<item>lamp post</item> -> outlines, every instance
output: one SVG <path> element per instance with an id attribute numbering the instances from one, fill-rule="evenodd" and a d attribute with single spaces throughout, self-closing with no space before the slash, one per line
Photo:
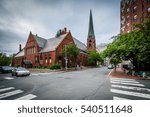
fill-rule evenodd
<path id="1" fill-rule="evenodd" d="M 65 44 L 65 68 L 67 72 L 67 66 L 68 62 L 67 55 L 67 49 Z"/>

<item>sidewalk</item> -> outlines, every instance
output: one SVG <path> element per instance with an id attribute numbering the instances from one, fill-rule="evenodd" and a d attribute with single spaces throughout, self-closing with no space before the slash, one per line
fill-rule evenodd
<path id="1" fill-rule="evenodd" d="M 146 78 L 140 77 L 141 76 L 136 76 L 128 75 L 125 73 L 124 72 L 121 68 L 117 68 L 115 73 L 114 69 L 112 69 L 108 76 L 108 77 L 113 78 L 123 78 L 132 79 L 145 80 L 150 80 L 150 77 Z"/>

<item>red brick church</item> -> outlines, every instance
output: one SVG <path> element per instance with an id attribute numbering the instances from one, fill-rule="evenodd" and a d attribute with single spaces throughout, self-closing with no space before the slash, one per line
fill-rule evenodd
<path id="1" fill-rule="evenodd" d="M 37 35 L 32 34 L 32 32 L 30 32 L 30 33 L 24 48 L 21 48 L 21 45 L 19 45 L 19 52 L 14 56 L 13 65 L 14 66 L 33 67 L 47 67 L 56 63 L 58 63 L 63 66 L 65 66 L 65 61 L 64 57 L 61 52 L 65 45 L 71 44 L 75 44 L 79 49 L 80 50 L 80 54 L 77 61 L 77 64 L 81 66 L 85 66 L 86 65 L 87 57 L 87 51 L 96 50 L 96 46 L 95 39 L 93 24 L 92 13 L 90 10 L 90 12 L 89 29 L 87 41 L 87 46 L 77 39 L 73 37 L 70 31 L 67 31 L 67 28 L 65 28 L 61 30 L 58 31 L 55 37 L 49 39 L 45 39 Z M 68 60 L 68 66 L 72 66 L 75 64 L 70 60 Z"/>

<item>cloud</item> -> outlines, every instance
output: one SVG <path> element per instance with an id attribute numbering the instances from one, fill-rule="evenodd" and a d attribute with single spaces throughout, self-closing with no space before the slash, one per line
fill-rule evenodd
<path id="1" fill-rule="evenodd" d="M 18 48 L 18 46 L 21 42 L 24 46 L 28 37 L 30 31 L 32 31 L 32 33 L 37 34 L 45 38 L 49 38 L 55 36 L 56 32 L 61 28 L 67 27 L 72 33 L 74 37 L 75 37 L 84 43 L 86 43 L 87 36 L 88 32 L 89 18 L 89 10 L 92 9 L 93 14 L 94 28 L 97 44 L 101 43 L 102 42 L 109 42 L 109 40 L 108 40 L 111 36 L 116 35 L 119 33 L 119 15 L 120 13 L 119 8 L 120 0 L 64 0 L 1 0 L 0 5 L 0 43 L 1 41 L 0 47 L 0 51 L 5 50 L 10 51 L 10 48 L 7 46 L 10 46 L 13 52 L 17 52 Z"/>

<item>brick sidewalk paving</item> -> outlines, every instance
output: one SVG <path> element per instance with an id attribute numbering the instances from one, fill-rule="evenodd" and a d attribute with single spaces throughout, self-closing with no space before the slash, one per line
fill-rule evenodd
<path id="1" fill-rule="evenodd" d="M 110 72 L 109 77 L 114 78 L 123 78 L 136 79 L 149 80 L 150 80 L 150 78 L 145 78 L 138 76 L 127 75 L 125 72 L 124 74 L 124 72 L 121 68 L 117 68 L 115 73 L 114 69 L 112 69 L 111 74 Z"/>

